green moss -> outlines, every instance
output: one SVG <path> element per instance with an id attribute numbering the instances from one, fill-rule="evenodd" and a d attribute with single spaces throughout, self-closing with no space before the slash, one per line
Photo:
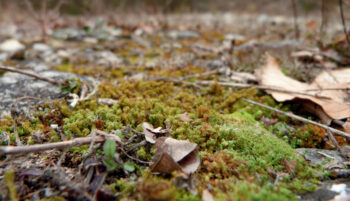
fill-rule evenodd
<path id="1" fill-rule="evenodd" d="M 14 185 L 15 179 L 15 174 L 14 170 L 9 170 L 11 171 L 7 171 L 4 175 L 4 180 L 6 183 L 7 188 L 8 188 L 10 200 L 12 201 L 16 201 L 20 199 L 17 196 L 17 192 L 15 184 Z"/>
<path id="2" fill-rule="evenodd" d="M 65 134 L 69 138 L 86 136 L 96 127 L 94 122 L 99 121 L 105 131 L 122 130 L 126 125 L 142 132 L 141 124 L 148 121 L 155 127 L 171 125 L 171 136 L 177 139 L 185 139 L 198 144 L 203 163 L 198 173 L 200 186 L 209 183 L 215 188 L 214 196 L 220 201 L 233 196 L 237 200 L 264 200 L 271 193 L 271 199 L 280 196 L 281 200 L 296 199 L 295 193 L 312 190 L 317 182 L 314 170 L 307 164 L 305 160 L 297 156 L 291 146 L 300 146 L 297 141 L 293 142 L 291 136 L 282 132 L 284 124 L 280 123 L 266 129 L 263 123 L 258 121 L 263 117 L 284 119 L 272 112 L 247 103 L 240 99 L 244 97 L 262 102 L 271 106 L 288 110 L 288 106 L 277 104 L 271 97 L 264 94 L 260 94 L 254 89 L 249 89 L 232 91 L 215 84 L 206 89 L 199 90 L 183 87 L 178 87 L 171 83 L 151 81 L 143 82 L 127 82 L 121 81 L 117 86 L 107 83 L 103 83 L 96 94 L 101 97 L 118 99 L 118 103 L 111 106 L 100 104 L 94 99 L 80 102 L 74 109 L 70 109 L 67 105 L 59 102 L 46 106 L 49 108 L 40 114 L 44 117 L 54 107 L 59 112 L 52 117 L 42 120 L 49 125 L 57 117 L 65 118 L 61 123 Z M 111 186 L 115 192 L 122 192 L 123 196 L 150 199 L 154 196 L 166 199 L 171 197 L 180 200 L 197 200 L 197 197 L 175 187 L 169 179 L 153 176 L 144 176 L 137 182 L 133 182 L 127 179 L 116 180 Z M 153 157 L 155 149 L 148 146 L 142 146 L 136 151 L 136 155 L 139 159 L 149 161 Z M 74 156 L 79 157 L 87 153 L 88 145 L 70 148 Z M 293 174 L 289 173 L 282 161 L 298 161 Z M 271 186 L 275 180 L 268 172 L 288 175 L 279 182 L 279 186 Z M 59 135 L 54 131 L 48 130 L 49 141 L 59 141 Z M 135 164 L 135 170 L 132 174 L 139 175 L 144 171 L 142 166 Z M 184 122 L 181 118 L 181 114 L 186 113 L 194 121 Z M 30 132 L 27 124 L 21 127 L 23 133 Z M 118 136 L 122 139 L 128 139 L 125 133 L 118 132 Z M 11 129 L 5 123 L 0 129 Z M 164 186 L 157 186 L 159 182 Z M 276 133 L 275 137 L 271 132 Z M 153 189 L 158 189 L 157 193 Z"/>
<path id="3" fill-rule="evenodd" d="M 129 181 L 126 179 L 121 179 L 112 184 L 110 186 L 113 191 L 113 192 L 117 193 L 121 193 L 123 197 L 129 196 L 130 195 L 136 191 L 136 187 L 134 183 Z"/>
<path id="4" fill-rule="evenodd" d="M 180 189 L 176 191 L 175 198 L 176 201 L 199 201 L 203 200 L 197 195 L 194 195 L 183 189 Z"/>
<path id="5" fill-rule="evenodd" d="M 260 186 L 253 183 L 245 182 L 238 182 L 234 180 L 229 180 L 225 182 L 226 187 L 228 192 L 227 194 L 217 193 L 215 195 L 216 200 L 228 200 L 228 199 L 236 201 L 245 201 L 249 200 L 254 201 L 262 200 L 267 201 L 282 200 L 280 201 L 298 200 L 297 196 L 290 191 L 284 188 L 279 188 L 271 184 Z"/>

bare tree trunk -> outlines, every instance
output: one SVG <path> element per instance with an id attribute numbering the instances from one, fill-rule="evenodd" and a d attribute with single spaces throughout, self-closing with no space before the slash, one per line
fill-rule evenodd
<path id="1" fill-rule="evenodd" d="M 293 19 L 294 29 L 295 35 L 295 39 L 299 39 L 300 34 L 299 29 L 297 22 L 298 15 L 297 11 L 297 7 L 296 2 L 295 0 L 291 0 L 293 11 Z"/>
<path id="2" fill-rule="evenodd" d="M 321 8 L 321 21 L 320 32 L 320 36 L 322 36 L 326 27 L 327 27 L 328 21 L 327 16 L 328 18 L 328 9 L 326 8 L 327 6 L 326 7 L 327 2 L 326 0 L 322 0 L 321 5 L 322 3 Z"/>

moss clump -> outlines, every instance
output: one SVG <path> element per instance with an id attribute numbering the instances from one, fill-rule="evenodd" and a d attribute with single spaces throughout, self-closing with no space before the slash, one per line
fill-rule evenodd
<path id="1" fill-rule="evenodd" d="M 215 198 L 221 198 L 236 197 L 237 199 L 254 200 L 260 198 L 264 199 L 266 195 L 279 196 L 283 199 L 294 199 L 296 193 L 312 189 L 316 182 L 314 172 L 303 159 L 298 157 L 288 143 L 271 134 L 259 120 L 263 116 L 276 119 L 276 114 L 270 111 L 249 104 L 241 100 L 242 97 L 258 100 L 274 107 L 281 108 L 272 98 L 263 94 L 258 94 L 255 89 L 249 89 L 232 91 L 215 84 L 209 88 L 199 90 L 183 87 L 179 88 L 170 83 L 152 81 L 140 82 L 120 82 L 118 86 L 112 84 L 102 83 L 96 96 L 118 99 L 118 103 L 111 106 L 99 104 L 94 99 L 81 102 L 72 110 L 62 104 L 56 104 L 48 107 L 55 107 L 58 112 L 53 117 L 45 118 L 46 113 L 53 110 L 45 110 L 42 115 L 41 122 L 48 124 L 55 121 L 55 116 L 60 116 L 64 118 L 60 123 L 65 133 L 69 138 L 86 136 L 96 127 L 106 131 L 119 130 L 129 126 L 140 131 L 142 122 L 149 122 L 155 127 L 171 125 L 171 136 L 177 139 L 185 139 L 198 144 L 203 163 L 198 173 L 200 180 L 200 189 L 209 182 L 215 189 Z M 171 180 L 153 176 L 143 176 L 143 179 L 135 184 L 126 185 L 124 180 L 117 180 L 112 186 L 115 191 L 120 192 L 126 197 L 141 197 L 145 200 L 175 198 L 188 199 L 198 199 L 173 186 Z M 136 156 L 142 160 L 150 160 L 155 150 L 146 145 L 136 151 Z M 87 153 L 87 145 L 77 148 L 71 148 L 70 151 L 77 157 Z M 270 173 L 285 175 L 279 182 L 279 187 L 270 187 L 277 179 Z M 292 174 L 283 162 L 298 161 Z M 57 135 L 54 131 L 47 131 L 50 141 L 58 140 Z M 132 174 L 139 175 L 144 171 L 141 166 L 135 164 L 135 170 Z M 186 112 L 192 121 L 187 123 L 181 119 L 181 115 Z M 119 136 L 123 139 L 124 133 L 119 132 Z M 236 185 L 230 186 L 232 182 Z"/>

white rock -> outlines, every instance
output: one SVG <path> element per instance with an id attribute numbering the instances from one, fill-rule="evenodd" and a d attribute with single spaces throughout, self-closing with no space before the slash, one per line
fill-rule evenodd
<path id="1" fill-rule="evenodd" d="M 51 48 L 51 47 L 45 44 L 41 43 L 35 43 L 32 48 L 34 48 L 32 49 L 40 52 L 45 52 L 53 50 Z"/>
<path id="2" fill-rule="evenodd" d="M 18 41 L 14 39 L 10 39 L 5 41 L 0 44 L 0 51 L 7 52 L 17 52 L 25 49 L 25 46 Z"/>

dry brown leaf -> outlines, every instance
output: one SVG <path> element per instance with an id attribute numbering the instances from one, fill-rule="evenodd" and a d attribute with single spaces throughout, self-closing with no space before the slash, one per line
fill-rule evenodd
<path id="1" fill-rule="evenodd" d="M 150 167 L 150 168 L 152 172 L 163 173 L 170 173 L 174 171 L 181 171 L 181 168 L 179 164 L 174 161 L 174 159 L 165 152 L 163 152 L 159 154 L 161 155 L 157 155 L 157 159 Z"/>
<path id="2" fill-rule="evenodd" d="M 145 122 L 142 124 L 143 132 L 145 136 L 146 141 L 152 144 L 154 144 L 156 141 L 156 134 L 163 135 L 169 133 L 170 130 L 168 129 L 162 129 L 161 127 L 155 128 L 150 124 L 146 122 Z"/>
<path id="3" fill-rule="evenodd" d="M 156 138 L 155 135 L 149 130 L 153 130 L 154 129 L 153 126 L 146 122 L 145 121 L 142 125 L 144 136 L 145 134 L 145 140 L 150 143 L 154 144 L 156 141 L 155 142 Z"/>
<path id="4" fill-rule="evenodd" d="M 273 97 L 275 99 L 280 102 L 292 100 L 308 100 L 320 106 L 326 115 L 327 115 L 332 119 L 341 119 L 350 117 L 350 105 L 347 104 L 350 97 L 346 92 L 346 90 L 328 90 L 331 89 L 341 89 L 350 88 L 350 69 L 342 69 L 331 71 L 325 71 L 318 75 L 314 81 L 310 84 L 300 82 L 284 75 L 280 69 L 279 65 L 274 57 L 267 53 L 267 61 L 258 76 L 261 85 L 268 86 L 288 91 L 288 93 L 278 91 L 267 90 Z"/>
<path id="5" fill-rule="evenodd" d="M 184 173 L 189 174 L 194 173 L 198 168 L 200 164 L 200 159 L 198 155 L 198 149 L 197 145 L 186 140 L 177 140 L 169 137 L 167 138 L 161 138 L 157 139 L 156 145 L 157 149 L 155 156 L 155 161 L 150 167 L 152 172 L 169 173 L 173 171 L 181 169 Z"/>
<path id="6" fill-rule="evenodd" d="M 186 122 L 191 122 L 194 120 L 189 117 L 187 112 L 186 112 L 182 114 L 181 115 L 180 117 L 181 121 Z"/>

